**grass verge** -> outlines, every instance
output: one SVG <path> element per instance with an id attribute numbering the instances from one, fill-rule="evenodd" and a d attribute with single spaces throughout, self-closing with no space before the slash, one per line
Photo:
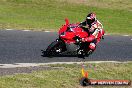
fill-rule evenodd
<path id="1" fill-rule="evenodd" d="M 6 76 L 0 77 L 0 88 L 81 88 L 81 86 L 79 84 L 79 80 L 81 76 L 81 65 L 75 64 L 69 64 L 71 65 L 63 64 L 58 64 L 54 65 L 49 65 L 52 67 L 58 67 L 63 69 L 53 69 L 41 71 L 33 72 L 29 74 L 19 74 L 10 76 Z M 128 62 L 130 63 L 107 63 L 89 64 L 85 64 L 85 70 L 89 72 L 89 78 L 96 79 L 119 79 L 132 80 L 132 62 Z M 108 88 L 131 88 L 132 86 L 105 86 L 107 87 L 103 86 L 103 87 Z M 102 88 L 102 86 L 93 86 L 90 88 Z"/>
<path id="2" fill-rule="evenodd" d="M 94 12 L 97 13 L 97 16 L 101 22 L 102 22 L 107 33 L 124 34 L 132 34 L 131 26 L 132 24 L 132 18 L 131 14 L 132 14 L 131 8 L 132 5 L 131 0 L 115 0 L 117 1 L 111 0 L 106 0 L 108 1 L 102 0 L 77 0 L 79 1 L 73 0 L 0 0 L 0 29 L 21 29 L 40 30 L 45 30 L 58 31 L 58 30 L 63 23 L 64 25 L 64 18 L 67 17 L 69 18 L 72 23 L 76 22 L 80 22 L 84 20 L 86 15 L 90 12 Z"/>

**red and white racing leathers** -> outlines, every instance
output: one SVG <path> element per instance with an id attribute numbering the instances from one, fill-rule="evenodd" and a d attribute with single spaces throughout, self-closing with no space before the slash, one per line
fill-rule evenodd
<path id="1" fill-rule="evenodd" d="M 94 51 L 96 47 L 97 43 L 99 43 L 101 39 L 105 32 L 104 33 L 103 25 L 97 20 L 93 22 L 90 26 L 88 25 L 87 25 L 85 21 L 81 23 L 83 27 L 84 26 L 88 26 L 90 36 L 87 37 L 82 39 L 82 41 L 87 42 L 91 42 L 89 46 L 87 47 Z"/>

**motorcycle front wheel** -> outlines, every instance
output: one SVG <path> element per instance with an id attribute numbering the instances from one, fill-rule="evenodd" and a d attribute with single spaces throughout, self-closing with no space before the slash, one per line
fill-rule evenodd
<path id="1" fill-rule="evenodd" d="M 60 40 L 55 40 L 57 41 L 52 42 L 48 47 L 46 50 L 46 56 L 50 57 L 53 56 L 58 55 L 66 49 L 65 43 L 64 42 Z"/>

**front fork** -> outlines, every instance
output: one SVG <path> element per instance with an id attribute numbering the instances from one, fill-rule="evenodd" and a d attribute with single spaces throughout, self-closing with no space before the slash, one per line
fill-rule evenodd
<path id="1" fill-rule="evenodd" d="M 58 49 L 56 49 L 57 54 L 58 53 L 62 53 L 62 52 L 66 51 L 66 46 L 64 41 L 60 38 L 56 39 L 56 41 L 60 43 L 60 47 L 59 45 Z"/>
<path id="2" fill-rule="evenodd" d="M 88 46 L 87 48 L 88 44 L 86 43 L 81 43 L 79 44 L 80 48 L 77 50 L 77 54 L 79 58 L 81 58 L 86 59 L 84 58 L 87 54 L 87 52 Z"/>

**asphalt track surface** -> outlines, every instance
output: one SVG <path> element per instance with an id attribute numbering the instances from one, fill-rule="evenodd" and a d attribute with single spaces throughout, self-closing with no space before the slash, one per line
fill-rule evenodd
<path id="1" fill-rule="evenodd" d="M 5 64 L 24 63 L 39 63 L 58 62 L 78 62 L 83 59 L 76 57 L 54 57 L 53 58 L 43 57 L 41 55 L 41 51 L 42 49 L 46 49 L 48 45 L 58 37 L 58 34 L 55 32 L 41 32 L 29 31 L 11 30 L 0 30 L 0 64 Z M 91 56 L 87 57 L 86 57 L 85 61 L 132 61 L 132 36 L 114 35 L 105 35 L 104 37 L 105 39 L 101 41 L 98 45 L 96 50 Z"/>

